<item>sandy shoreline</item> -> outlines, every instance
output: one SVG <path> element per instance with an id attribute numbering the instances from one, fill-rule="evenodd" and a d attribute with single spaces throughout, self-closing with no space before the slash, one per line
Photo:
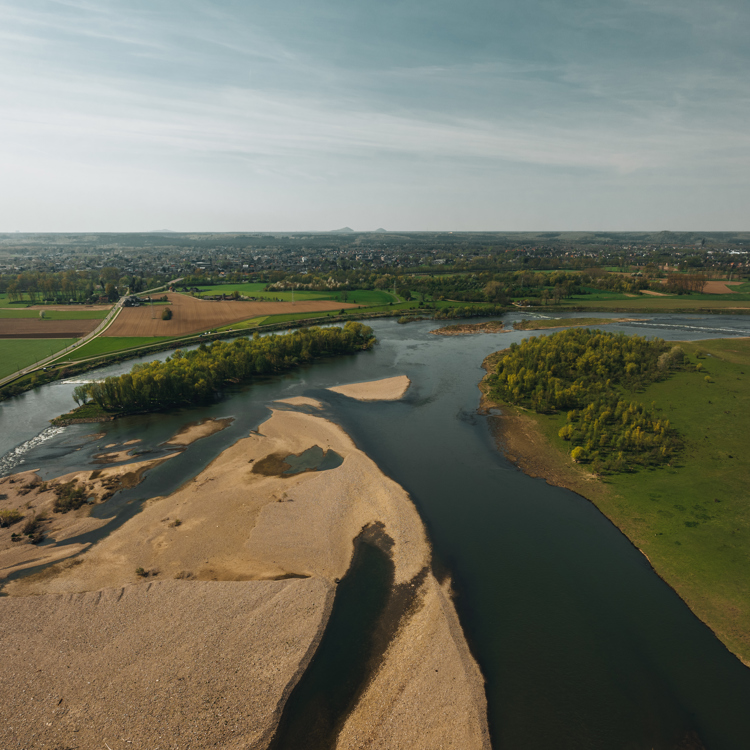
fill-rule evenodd
<path id="1" fill-rule="evenodd" d="M 403 397 L 411 382 L 407 376 L 403 375 L 384 379 L 331 387 L 326 389 L 360 401 L 386 400 L 398 400 Z"/>
<path id="2" fill-rule="evenodd" d="M 288 410 L 295 405 L 309 411 L 316 401 L 289 400 L 258 429 L 223 452 L 198 476 L 169 497 L 149 499 L 142 511 L 76 560 L 53 567 L 47 574 L 11 582 L 5 589 L 11 596 L 0 600 L 0 616 L 15 625 L 0 634 L 0 645 L 7 651 L 17 643 L 19 629 L 55 610 L 49 626 L 34 632 L 9 671 L 1 693 L 30 696 L 59 695 L 75 721 L 31 714 L 23 721 L 10 722 L 16 702 L 1 708 L 3 746 L 21 748 L 38 741 L 74 746 L 99 746 L 105 733 L 151 746 L 159 736 L 165 747 L 183 743 L 191 731 L 198 735 L 191 747 L 266 748 L 287 697 L 313 653 L 326 622 L 336 585 L 350 566 L 354 540 L 363 528 L 378 524 L 389 539 L 396 585 L 414 589 L 408 613 L 338 736 L 336 747 L 489 748 L 483 679 L 465 641 L 452 603 L 449 580 L 439 583 L 431 573 L 431 549 L 421 520 L 407 493 L 378 469 L 338 426 L 314 414 Z M 340 454 L 344 462 L 335 468 L 286 476 L 252 472 L 255 463 L 272 456 L 298 455 L 314 446 Z M 379 383 L 356 384 L 358 397 L 403 395 L 409 380 L 402 376 Z M 158 703 L 146 723 L 131 720 L 154 693 L 157 674 L 168 680 L 174 703 Z M 112 657 L 107 679 L 72 692 L 68 668 L 87 676 L 103 666 L 106 653 Z M 209 699 L 222 702 L 221 719 L 212 714 L 201 723 L 185 717 Z M 95 610 L 96 633 L 74 638 L 77 648 L 68 645 L 83 613 Z M 263 626 L 253 627 L 237 616 L 236 603 L 247 601 L 247 616 Z M 206 620 L 228 639 L 225 645 L 205 634 Z M 161 649 L 155 633 L 161 619 L 171 634 Z M 22 663 L 42 661 L 44 677 L 22 669 Z M 206 655 L 202 666 L 191 662 L 190 653 Z M 107 740 L 112 750 L 128 747 L 125 742 Z M 142 665 L 129 677 L 126 664 Z M 269 601 L 262 613 L 252 601 Z M 246 706 L 235 695 L 241 690 L 249 699 Z M 238 678 L 225 677 L 225 663 Z M 283 647 L 283 660 L 273 657 Z"/>

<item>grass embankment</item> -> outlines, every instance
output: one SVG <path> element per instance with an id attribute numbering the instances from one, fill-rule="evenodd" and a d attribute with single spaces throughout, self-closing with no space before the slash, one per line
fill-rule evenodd
<path id="1" fill-rule="evenodd" d="M 55 353 L 74 343 L 77 339 L 0 339 L 0 378 L 7 376 Z"/>
<path id="2" fill-rule="evenodd" d="M 566 460 L 571 487 L 593 501 L 648 557 L 657 573 L 677 591 L 699 618 L 709 625 L 732 652 L 750 666 L 750 446 L 747 437 L 750 427 L 750 339 L 726 339 L 679 343 L 693 364 L 702 363 L 704 372 L 679 371 L 629 397 L 647 405 L 654 401 L 682 437 L 685 446 L 672 466 L 649 469 L 580 482 L 581 469 L 568 458 L 569 445 L 557 436 L 566 419 L 564 414 L 548 416 L 524 412 L 535 422 L 551 450 Z"/>

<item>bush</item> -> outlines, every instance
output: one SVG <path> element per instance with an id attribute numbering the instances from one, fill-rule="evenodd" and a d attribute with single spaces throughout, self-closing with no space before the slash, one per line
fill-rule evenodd
<path id="1" fill-rule="evenodd" d="M 574 462 L 579 463 L 586 459 L 586 451 L 583 447 L 579 446 L 571 450 L 571 457 Z"/>
<path id="2" fill-rule="evenodd" d="M 86 494 L 85 487 L 81 486 L 79 487 L 74 480 L 68 483 L 54 486 L 53 489 L 57 496 L 54 503 L 53 510 L 57 513 L 65 513 L 80 508 L 86 501 Z"/>
<path id="3" fill-rule="evenodd" d="M 167 307 L 165 307 L 162 312 L 161 316 L 162 320 L 171 320 L 173 316 L 173 314 L 171 308 Z"/>
<path id="4" fill-rule="evenodd" d="M 8 527 L 21 520 L 23 517 L 19 510 L 15 509 L 4 509 L 0 511 L 0 528 L 4 527 Z"/>

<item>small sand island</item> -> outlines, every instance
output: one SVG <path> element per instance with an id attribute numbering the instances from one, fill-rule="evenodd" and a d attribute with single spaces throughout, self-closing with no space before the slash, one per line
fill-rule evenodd
<path id="1" fill-rule="evenodd" d="M 457 324 L 445 326 L 430 331 L 431 334 L 447 336 L 468 335 L 482 333 L 492 333 L 503 332 L 505 329 L 502 321 L 487 321 L 487 322 L 468 324 Z"/>
<path id="2" fill-rule="evenodd" d="M 406 491 L 381 472 L 340 427 L 311 412 L 319 403 L 307 398 L 283 400 L 259 429 L 223 452 L 200 474 L 170 496 L 148 499 L 142 511 L 78 557 L 6 584 L 0 606 L 5 682 L 0 741 L 2 747 L 162 747 L 266 748 L 272 740 L 289 697 L 324 638 L 340 581 L 345 579 L 360 541 L 366 537 L 388 561 L 391 591 L 366 676 L 351 698 L 352 704 L 326 746 L 339 748 L 490 749 L 483 679 L 467 645 L 453 605 L 450 580 L 433 575 L 430 545 L 420 518 Z M 408 387 L 408 379 L 402 377 L 351 386 L 358 397 L 372 399 L 377 392 L 394 399 Z M 4 483 L 29 482 L 18 474 Z"/>
<path id="3" fill-rule="evenodd" d="M 337 386 L 328 388 L 329 390 L 360 401 L 367 401 L 398 400 L 403 397 L 411 382 L 407 376 L 403 375 L 379 380 Z"/>

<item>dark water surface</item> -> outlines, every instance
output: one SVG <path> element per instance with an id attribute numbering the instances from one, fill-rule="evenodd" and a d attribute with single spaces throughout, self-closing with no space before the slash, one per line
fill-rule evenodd
<path id="1" fill-rule="evenodd" d="M 372 352 L 319 363 L 234 393 L 215 405 L 166 414 L 134 417 L 103 425 L 80 425 L 41 434 L 50 418 L 70 408 L 73 384 L 50 385 L 0 405 L 0 456 L 6 454 L 0 473 L 41 467 L 43 476 L 54 476 L 88 464 L 104 445 L 142 437 L 138 451 L 154 451 L 184 424 L 206 416 L 236 418 L 228 429 L 196 443 L 146 476 L 144 483 L 95 508 L 96 514 L 131 516 L 146 497 L 171 492 L 203 469 L 217 454 L 265 420 L 271 400 L 305 394 L 325 401 L 326 415 L 343 425 L 358 445 L 411 494 L 426 524 L 440 561 L 450 569 L 459 593 L 457 604 L 463 625 L 487 681 L 490 726 L 495 747 L 520 750 L 692 748 L 698 736 L 708 750 L 738 750 L 750 747 L 750 674 L 652 571 L 645 559 L 591 503 L 573 493 L 527 477 L 503 459 L 493 445 L 487 418 L 476 415 L 481 360 L 489 353 L 533 334 L 516 332 L 465 337 L 430 336 L 432 322 L 398 325 L 392 320 L 373 324 L 381 343 Z M 659 315 L 640 323 L 612 325 L 609 329 L 679 340 L 750 334 L 750 317 Z M 413 382 L 403 402 L 360 403 L 323 389 L 331 385 L 406 374 Z M 98 377 L 129 369 L 133 362 L 96 372 Z"/>

